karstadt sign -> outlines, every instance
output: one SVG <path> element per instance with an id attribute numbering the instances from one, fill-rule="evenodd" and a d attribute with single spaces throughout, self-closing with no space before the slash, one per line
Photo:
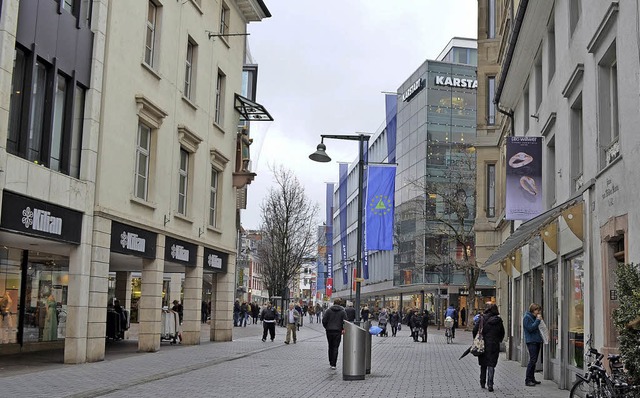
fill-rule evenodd
<path id="1" fill-rule="evenodd" d="M 476 89 L 478 84 L 477 80 L 445 76 L 441 76 L 437 75 L 435 78 L 435 85 L 453 87 Z"/>

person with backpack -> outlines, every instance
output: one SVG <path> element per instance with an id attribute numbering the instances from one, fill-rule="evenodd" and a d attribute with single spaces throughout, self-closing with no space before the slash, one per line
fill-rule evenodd
<path id="1" fill-rule="evenodd" d="M 265 342 L 267 337 L 267 333 L 269 333 L 272 343 L 275 338 L 275 326 L 276 320 L 278 316 L 277 312 L 273 306 L 271 302 L 268 302 L 267 307 L 262 310 L 260 317 L 260 319 L 263 323 L 263 331 L 262 342 Z"/>

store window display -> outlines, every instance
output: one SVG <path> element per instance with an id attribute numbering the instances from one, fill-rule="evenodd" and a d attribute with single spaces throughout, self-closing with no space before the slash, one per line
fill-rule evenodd
<path id="1" fill-rule="evenodd" d="M 569 280 L 571 291 L 571 299 L 567 301 L 569 306 L 568 310 L 569 330 L 569 364 L 578 368 L 582 368 L 584 363 L 584 283 L 583 260 L 583 256 L 579 256 L 568 261 L 569 267 Z"/>
<path id="2" fill-rule="evenodd" d="M 61 256 L 39 252 L 8 248 L 0 256 L 0 344 L 9 344 L 45 341 L 55 341 L 64 338 L 66 333 L 66 316 L 68 285 L 68 258 Z M 24 319 L 21 340 L 18 332 L 19 306 L 21 299 L 21 294 L 24 294 Z M 23 275 L 26 275 L 26 283 L 22 284 Z M 25 291 L 21 292 L 21 286 L 26 286 Z"/>

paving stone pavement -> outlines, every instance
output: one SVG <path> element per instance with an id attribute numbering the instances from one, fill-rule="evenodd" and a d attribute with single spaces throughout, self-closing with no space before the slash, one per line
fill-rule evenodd
<path id="1" fill-rule="evenodd" d="M 552 398 L 569 396 L 568 391 L 558 389 L 555 383 L 546 380 L 536 387 L 524 387 L 524 369 L 518 363 L 501 358 L 496 369 L 494 393 L 479 388 L 479 369 L 476 358 L 470 355 L 462 359 L 458 359 L 471 342 L 471 333 L 458 330 L 454 344 L 447 344 L 442 332 L 430 327 L 428 343 L 416 343 L 411 340 L 406 327 L 395 337 L 372 337 L 372 371 L 363 381 L 342 381 L 342 344 L 337 370 L 330 370 L 328 363 L 326 339 L 321 325 L 305 323 L 298 333 L 298 344 L 284 345 L 285 329 L 277 327 L 275 342 L 261 342 L 261 325 L 252 325 L 245 328 L 234 328 L 234 340 L 230 342 L 205 342 L 197 346 L 169 346 L 163 344 L 159 352 L 122 354 L 102 362 L 77 365 L 50 364 L 44 368 L 31 367 L 13 369 L 8 375 L 0 375 L 0 397 L 110 397 L 272 397 L 539 397 Z"/>

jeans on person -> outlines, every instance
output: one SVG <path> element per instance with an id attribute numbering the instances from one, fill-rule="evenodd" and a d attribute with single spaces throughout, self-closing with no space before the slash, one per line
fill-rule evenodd
<path id="1" fill-rule="evenodd" d="M 527 347 L 529 354 L 529 360 L 526 371 L 526 375 L 525 382 L 531 382 L 535 381 L 535 371 L 537 363 L 541 345 L 541 343 L 533 342 L 535 343 L 527 343 Z"/>
<path id="2" fill-rule="evenodd" d="M 397 331 L 398 327 L 397 324 L 396 325 L 392 325 L 391 328 L 392 332 L 392 336 L 396 336 Z"/>
<path id="3" fill-rule="evenodd" d="M 328 344 L 328 354 L 330 366 L 336 367 L 340 343 L 341 343 L 342 331 L 337 331 L 327 330 L 326 333 Z"/>
<path id="4" fill-rule="evenodd" d="M 233 315 L 233 325 L 234 327 L 238 326 L 240 314 L 236 312 L 234 312 Z"/>
<path id="5" fill-rule="evenodd" d="M 494 383 L 494 381 L 495 367 L 485 366 L 481 366 L 480 378 L 480 382 L 482 386 L 485 386 L 485 384 L 489 387 L 493 387 Z"/>

